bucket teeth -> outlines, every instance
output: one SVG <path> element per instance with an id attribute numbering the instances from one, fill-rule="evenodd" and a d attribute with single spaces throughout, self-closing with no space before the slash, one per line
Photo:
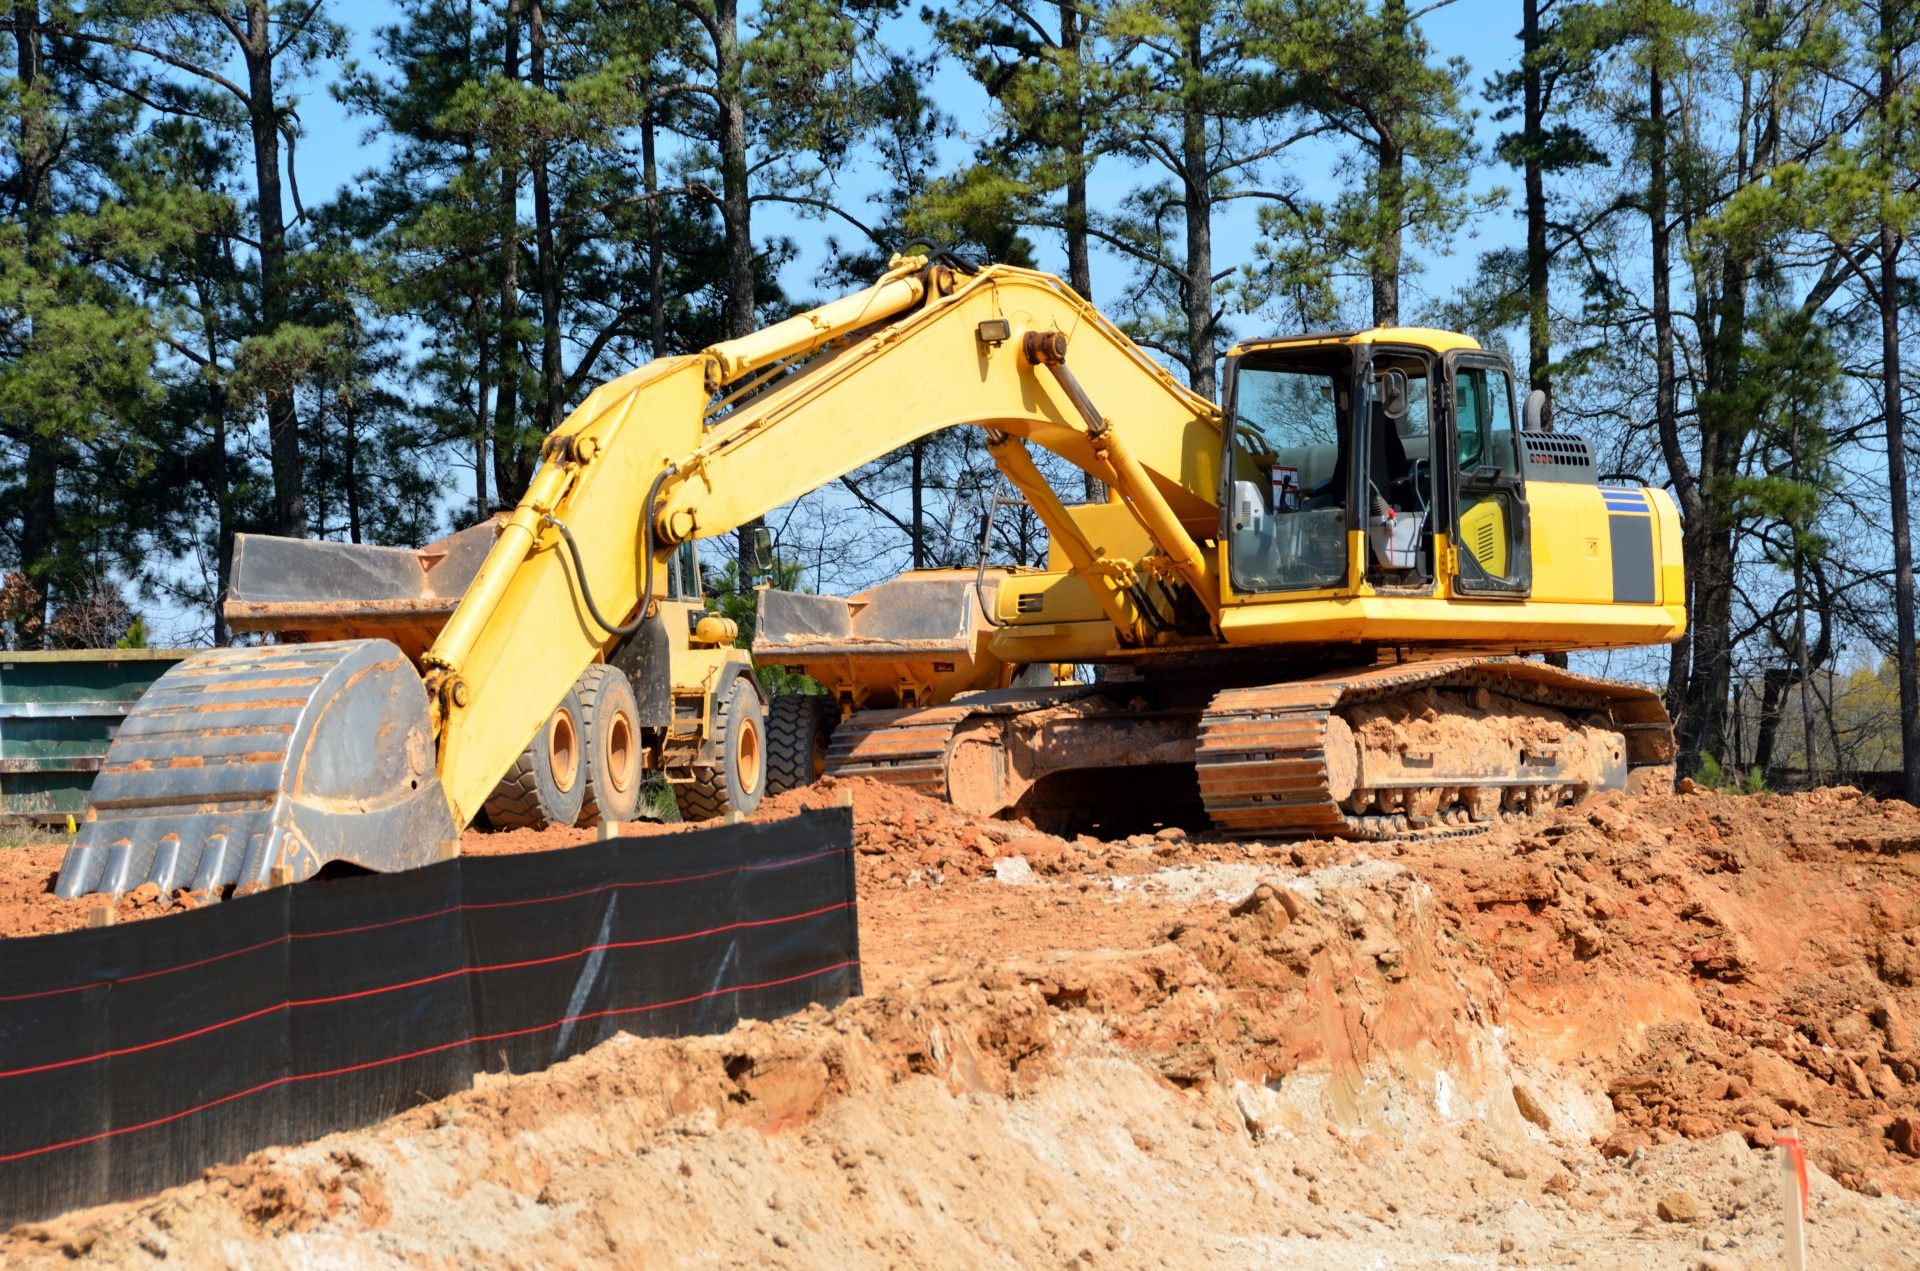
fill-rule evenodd
<path id="1" fill-rule="evenodd" d="M 98 892 L 117 896 L 150 881 L 164 894 L 183 886 L 215 896 L 228 885 L 266 884 L 280 868 L 297 882 L 337 859 L 382 872 L 430 863 L 458 830 L 430 762 L 431 724 L 422 683 L 398 648 L 384 639 L 204 651 L 186 659 L 157 680 L 121 724 L 92 790 L 86 819 L 68 850 L 55 889 L 63 898 Z"/>

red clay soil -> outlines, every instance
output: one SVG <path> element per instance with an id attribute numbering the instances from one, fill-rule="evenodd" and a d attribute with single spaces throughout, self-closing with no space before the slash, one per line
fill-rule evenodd
<path id="1" fill-rule="evenodd" d="M 1844 788 L 1794 796 L 1732 796 L 1697 792 L 1644 800 L 1605 795 L 1536 823 L 1510 823 L 1485 836 L 1406 843 L 1383 854 L 1431 888 L 1444 922 L 1428 948 L 1401 951 L 1379 922 L 1357 920 L 1331 932 L 1305 928 L 1273 899 L 1249 898 L 1243 913 L 1204 904 L 1166 937 L 1215 972 L 1237 976 L 1236 993 L 1267 1001 L 1301 987 L 1315 957 L 1338 945 L 1391 987 L 1400 1042 L 1449 1045 L 1442 1022 L 1459 998 L 1450 980 L 1426 1004 L 1398 985 L 1415 963 L 1463 963 L 1491 974 L 1496 1015 L 1540 1057 L 1584 1067 L 1606 1088 L 1619 1117 L 1601 1150 L 1621 1157 L 1644 1145 L 1733 1133 L 1764 1147 L 1788 1124 L 1803 1127 L 1817 1162 L 1844 1185 L 1920 1197 L 1920 811 Z M 1064 842 L 1017 823 L 971 821 L 947 805 L 865 781 L 853 782 L 870 984 L 931 972 L 1005 948 L 1116 949 L 1138 944 L 1143 915 L 1126 907 L 1083 903 L 1087 893 L 1170 868 L 1240 862 L 1311 871 L 1364 860 L 1369 853 L 1341 843 L 1241 844 L 1210 834 Z M 1171 1040 L 1153 1008 L 1173 991 L 1138 965 L 1097 984 L 1054 986 L 1065 999 L 1098 1006 L 1123 1040 L 1137 1036 L 1170 1078 L 1223 1066 L 1264 1076 L 1323 1059 L 1324 1030 L 1273 1017 L 1216 1026 L 1238 1040 L 1226 1051 Z M 991 874 L 996 860 L 1018 855 L 1039 879 L 1071 878 L 1077 892 L 956 894 L 941 884 Z M 586 835 L 555 832 L 467 836 L 467 852 L 561 847 Z M 835 801 L 835 782 L 769 800 L 756 821 Z"/>
<path id="2" fill-rule="evenodd" d="M 868 992 L 952 979 L 1035 987 L 1049 1006 L 1094 1012 L 1158 1074 L 1182 1089 L 1239 1079 L 1260 1083 L 1317 1063 L 1352 1075 L 1377 1055 L 1425 1048 L 1444 1063 L 1468 1063 L 1472 1044 L 1462 993 L 1529 1056 L 1579 1072 L 1610 1097 L 1616 1117 L 1594 1144 L 1608 1155 L 1731 1131 L 1762 1147 L 1787 1125 L 1803 1126 L 1817 1163 L 1848 1187 L 1920 1197 L 1920 811 L 1839 789 L 1789 797 L 1694 793 L 1632 800 L 1609 794 L 1535 822 L 1504 825 L 1485 835 L 1370 849 L 1339 843 L 1244 843 L 1172 830 L 1115 843 L 1052 838 L 1019 823 L 973 821 L 944 804 L 866 781 L 828 782 L 767 801 L 754 820 L 772 821 L 853 791 Z M 49 895 L 60 847 L 0 852 L 0 936 L 30 935 L 84 925 L 91 901 L 60 902 Z M 591 830 L 468 832 L 461 845 L 468 855 L 551 850 L 588 840 Z M 1287 879 L 1350 875 L 1361 888 L 1343 910 L 1306 902 Z M 116 907 L 121 920 L 168 913 L 155 896 L 135 893 Z M 1186 883 L 1151 906 L 1110 903 L 1125 893 Z M 1321 989 L 1333 967 L 1344 988 L 1337 1003 Z M 1356 1013 L 1364 1028 L 1328 1027 L 1329 1016 Z M 639 823 L 634 834 L 678 833 L 689 827 Z M 1068 958 L 1069 971 L 1020 957 Z"/>
<path id="3" fill-rule="evenodd" d="M 1908 1265 L 1920 1165 L 1920 811 L 1839 789 L 1797 796 L 1604 796 L 1538 821 L 1384 850 L 1340 843 L 1246 843 L 1170 830 L 1117 842 L 1062 840 L 866 782 L 849 780 L 770 799 L 756 821 L 853 795 L 866 997 L 713 1038 L 611 1042 L 546 1073 L 485 1079 L 471 1092 L 311 1146 L 269 1150 L 158 1197 L 19 1229 L 0 1241 L 0 1263 L 140 1265 L 265 1250 L 261 1264 L 641 1265 L 683 1265 L 697 1249 L 730 1265 L 1322 1265 L 1521 1265 L 1577 1257 L 1598 1268 L 1772 1264 L 1775 1168 L 1748 1150 L 1797 1125 L 1816 1165 L 1853 1192 L 1816 1178 L 1816 1266 Z M 467 853 L 558 849 L 589 832 L 468 834 Z M 3 878 L 43 889 L 58 852 L 8 865 Z M 0 914 L 57 910 L 0 899 Z"/>

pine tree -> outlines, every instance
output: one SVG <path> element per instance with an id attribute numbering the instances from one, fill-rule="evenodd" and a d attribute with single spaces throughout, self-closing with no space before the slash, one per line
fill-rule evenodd
<path id="1" fill-rule="evenodd" d="M 0 158 L 0 436 L 12 456 L 3 505 L 22 581 L 15 594 L 34 597 L 32 611 L 14 614 L 15 638 L 30 645 L 45 639 L 62 610 L 106 595 L 112 572 L 138 562 L 136 542 L 119 531 L 144 519 L 125 483 L 151 470 L 169 443 L 146 427 L 159 395 L 152 377 L 155 344 L 166 335 L 166 322 L 141 304 L 135 287 L 161 254 L 192 241 L 210 202 L 191 190 L 182 195 L 144 183 L 130 158 L 129 143 L 139 116 L 138 105 L 99 86 L 122 68 L 112 52 L 67 37 L 40 2 L 22 0 L 10 6 L 0 60 L 9 74 L 0 96 L 0 129 L 8 139 Z"/>
<path id="2" fill-rule="evenodd" d="M 1301 136 L 1286 119 L 1279 85 L 1255 49 L 1266 36 L 1241 0 L 1186 4 L 1165 0 L 1126 0 L 1109 7 L 1101 31 L 1117 48 L 1107 57 L 1116 67 L 1109 121 L 1117 152 L 1158 178 L 1130 193 L 1119 213 L 1090 228 L 1096 238 L 1125 257 L 1136 268 L 1136 281 L 1117 307 L 1130 313 L 1129 332 L 1182 367 L 1193 390 L 1209 397 L 1215 392 L 1215 362 L 1227 338 L 1221 281 L 1233 271 L 1216 269 L 1212 234 L 1216 207 L 1232 199 L 1276 197 L 1259 184 L 1275 161 Z"/>
<path id="3" fill-rule="evenodd" d="M 293 304 L 290 254 L 299 248 L 289 235 L 294 222 L 304 218 L 295 177 L 298 116 L 288 92 L 288 84 L 343 56 L 346 32 L 327 12 L 324 0 L 275 7 L 269 0 L 105 0 L 85 14 L 86 25 L 63 30 L 70 38 L 110 48 L 126 56 L 142 78 L 121 83 L 122 90 L 161 111 L 205 119 L 245 137 L 252 162 L 253 230 L 249 238 L 258 273 L 258 315 L 240 359 L 254 366 L 265 409 L 275 493 L 275 528 L 280 534 L 301 537 L 307 532 L 299 426 L 294 403 L 294 380 L 320 357 L 325 347 L 314 332 L 290 320 Z"/>
<path id="4" fill-rule="evenodd" d="M 1543 392 L 1551 389 L 1551 272 L 1556 258 L 1578 234 L 1578 228 L 1553 217 L 1549 184 L 1606 164 L 1607 158 L 1577 120 L 1576 113 L 1594 88 L 1603 45 L 1615 32 L 1605 5 L 1558 3 L 1554 0 L 1522 0 L 1521 67 L 1488 80 L 1488 93 L 1509 103 L 1494 113 L 1497 121 L 1520 119 L 1520 129 L 1501 134 L 1496 147 L 1500 159 L 1522 171 L 1525 244 L 1518 260 L 1485 262 L 1482 275 L 1507 272 L 1516 277 L 1527 329 L 1529 387 Z"/>
<path id="5" fill-rule="evenodd" d="M 1284 268 L 1299 268 L 1318 257 L 1317 273 L 1330 278 L 1350 270 L 1367 278 L 1372 322 L 1379 326 L 1402 322 L 1402 280 L 1411 269 L 1405 242 L 1444 251 L 1470 215 L 1492 203 L 1496 196 L 1474 198 L 1467 186 L 1477 152 L 1472 133 L 1472 114 L 1461 102 L 1467 67 L 1461 58 L 1438 62 L 1403 0 L 1309 0 L 1266 0 L 1258 10 L 1262 35 L 1254 47 L 1271 60 L 1301 108 L 1331 136 L 1347 143 L 1348 184 L 1330 204 L 1289 198 L 1262 209 L 1262 226 L 1285 254 L 1275 257 Z"/>
<path id="6" fill-rule="evenodd" d="M 998 117 L 973 165 L 940 185 L 928 211 L 951 225 L 966 227 L 977 241 L 1020 226 L 1059 232 L 1067 252 L 1067 283 L 1084 298 L 1094 298 L 1090 247 L 1093 237 L 1087 180 L 1095 164 L 1113 149 L 1118 140 L 1104 125 L 1113 95 L 1111 68 L 1099 60 L 1113 47 L 1100 39 L 1101 6 L 1084 0 L 1035 0 L 1031 3 L 1002 4 L 973 1 L 931 15 L 936 35 L 991 97 Z"/>

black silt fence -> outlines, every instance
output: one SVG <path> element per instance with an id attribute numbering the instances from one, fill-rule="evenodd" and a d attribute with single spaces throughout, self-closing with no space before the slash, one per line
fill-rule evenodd
<path id="1" fill-rule="evenodd" d="M 156 1191 L 259 1148 L 357 1127 L 470 1086 L 474 1071 L 537 1071 L 622 1031 L 649 1037 L 724 1032 L 742 1018 L 772 1018 L 861 992 L 850 810 L 831 808 L 773 824 L 731 826 L 519 856 L 462 858 L 414 871 L 283 887 L 201 910 L 118 926 L 0 942 L 0 1226 Z"/>

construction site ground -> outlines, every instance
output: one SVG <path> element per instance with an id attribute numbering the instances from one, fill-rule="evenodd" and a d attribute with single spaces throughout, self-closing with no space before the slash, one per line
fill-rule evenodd
<path id="1" fill-rule="evenodd" d="M 1782 1214 L 1774 1137 L 1796 1126 L 1809 1144 L 1812 1268 L 1920 1266 L 1920 811 L 1846 790 L 1747 797 L 1698 792 L 1638 800 L 1610 794 L 1534 822 L 1399 847 L 1239 842 L 1171 827 L 1118 842 L 1061 839 L 852 780 L 771 799 L 757 820 L 854 795 L 866 995 L 842 1006 L 690 1040 L 616 1039 L 546 1072 L 483 1076 L 470 1091 L 352 1132 L 267 1150 L 157 1196 L 19 1227 L 0 1241 L 0 1265 L 543 1267 L 1432 1267 L 1755 1268 L 1781 1265 Z M 48 895 L 60 847 L 0 852 L 0 936 L 80 926 L 90 905 Z M 469 854 L 564 848 L 584 831 L 467 835 Z M 165 919 L 164 898 L 134 894 L 119 917 Z"/>

